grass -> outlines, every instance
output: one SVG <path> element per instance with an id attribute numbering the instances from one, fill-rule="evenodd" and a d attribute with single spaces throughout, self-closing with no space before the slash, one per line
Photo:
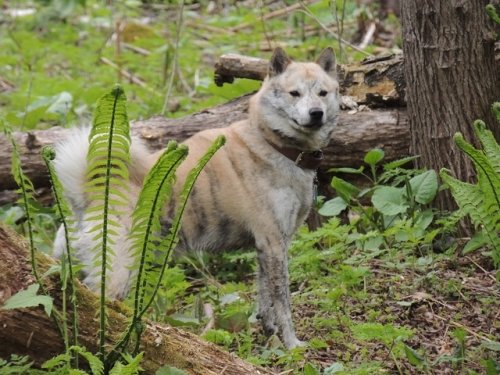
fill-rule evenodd
<path id="1" fill-rule="evenodd" d="M 143 5 L 139 2 L 114 2 L 107 7 L 97 0 L 68 0 L 66 8 L 59 2 L 11 1 L 4 4 L 9 11 L 0 15 L 0 47 L 3 52 L 0 57 L 0 106 L 5 120 L 12 126 L 27 129 L 44 128 L 56 125 L 68 126 L 89 121 L 96 101 L 116 82 L 120 82 L 128 95 L 128 111 L 131 119 L 142 119 L 161 113 L 175 54 L 178 56 L 178 68 L 174 73 L 174 83 L 167 116 L 181 116 L 225 101 L 258 88 L 258 82 L 244 80 L 219 88 L 213 84 L 213 65 L 221 54 L 232 52 L 266 58 L 276 44 L 286 46 L 293 57 L 305 60 L 313 57 L 325 47 L 336 43 L 319 24 L 333 24 L 335 16 L 325 0 L 308 5 L 309 16 L 300 8 L 266 20 L 262 19 L 273 10 L 270 6 L 257 7 L 229 6 L 219 12 L 209 12 L 208 1 L 185 5 L 178 44 L 176 38 L 179 6 L 162 3 Z M 25 17 L 12 17 L 14 10 L 30 10 L 37 11 Z M 358 59 L 365 55 L 357 52 L 349 55 L 349 59 Z M 348 2 L 348 14 L 352 14 L 353 3 Z"/>

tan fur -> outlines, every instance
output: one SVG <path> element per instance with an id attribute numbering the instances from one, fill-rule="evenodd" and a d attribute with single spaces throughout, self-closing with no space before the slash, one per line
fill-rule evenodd
<path id="1" fill-rule="evenodd" d="M 223 134 L 226 138 L 226 145 L 216 153 L 199 176 L 188 202 L 182 223 L 179 250 L 190 251 L 229 250 L 244 247 L 256 247 L 258 257 L 259 316 L 267 332 L 279 334 L 288 348 L 300 345 L 293 328 L 290 305 L 290 294 L 288 284 L 288 247 L 295 231 L 304 221 L 312 204 L 315 170 L 303 169 L 278 151 L 276 147 L 293 147 L 300 151 L 318 150 L 327 144 L 336 121 L 339 103 L 338 84 L 335 78 L 335 62 L 331 49 L 324 50 L 317 63 L 293 63 L 281 49 L 277 49 L 271 60 L 269 74 L 258 93 L 251 100 L 248 119 L 233 124 L 227 128 L 207 130 L 196 134 L 185 142 L 189 147 L 189 155 L 178 171 L 177 192 L 192 168 L 217 136 Z M 141 151 L 132 156 L 139 168 L 132 167 L 131 174 L 135 176 L 138 169 L 147 170 L 154 164 L 161 153 L 149 154 Z M 130 275 L 124 280 L 123 272 L 115 277 L 122 287 L 118 293 L 110 289 L 109 294 L 114 297 L 121 297 L 126 291 Z M 123 262 L 114 272 L 130 263 L 126 240 L 116 254 Z M 78 247 L 77 253 L 84 259 L 90 245 L 82 242 Z M 322 118 L 313 121 L 311 111 L 322 112 Z M 125 228 L 129 227 L 128 219 L 122 218 Z M 86 281 L 92 286 L 96 281 L 94 277 Z M 138 187 L 137 181 L 132 181 L 133 191 Z M 170 210 L 165 208 L 165 218 Z"/>

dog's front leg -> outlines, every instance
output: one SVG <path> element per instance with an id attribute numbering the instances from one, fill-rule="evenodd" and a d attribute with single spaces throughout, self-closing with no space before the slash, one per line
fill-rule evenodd
<path id="1" fill-rule="evenodd" d="M 302 344 L 297 338 L 293 327 L 290 302 L 287 249 L 288 251 L 288 241 L 281 239 L 273 239 L 269 237 L 264 237 L 261 241 L 257 240 L 258 266 L 259 319 L 261 319 L 264 329 L 268 334 L 279 333 L 284 343 L 287 348 L 293 348 Z"/>

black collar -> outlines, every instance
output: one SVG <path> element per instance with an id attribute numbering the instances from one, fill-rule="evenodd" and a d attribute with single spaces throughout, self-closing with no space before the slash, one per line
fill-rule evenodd
<path id="1" fill-rule="evenodd" d="M 297 166 L 303 169 L 317 170 L 321 163 L 324 159 L 324 155 L 322 150 L 307 151 L 302 151 L 298 149 L 291 147 L 282 147 L 278 146 L 273 143 L 269 142 L 271 146 L 283 155 L 294 162 Z"/>

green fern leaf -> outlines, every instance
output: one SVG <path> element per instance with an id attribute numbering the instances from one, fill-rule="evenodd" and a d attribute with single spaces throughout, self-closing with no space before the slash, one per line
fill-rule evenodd
<path id="1" fill-rule="evenodd" d="M 99 355 L 104 359 L 104 353 L 106 318 L 105 302 L 106 298 L 106 273 L 110 266 L 108 262 L 112 254 L 109 249 L 111 245 L 115 243 L 113 237 L 117 235 L 118 222 L 112 218 L 120 215 L 128 202 L 126 196 L 128 189 L 128 165 L 130 161 L 130 131 L 126 109 L 126 97 L 121 87 L 116 87 L 109 93 L 103 96 L 98 102 L 94 117 L 93 126 L 89 135 L 89 148 L 87 156 L 88 165 L 87 170 L 87 182 L 85 188 L 90 202 L 87 214 L 87 220 L 96 222 L 90 232 L 96 232 L 94 239 L 97 245 L 91 250 L 95 253 L 94 266 L 100 269 L 101 281 L 100 295 Z"/>
<path id="2" fill-rule="evenodd" d="M 62 259 L 61 270 L 63 308 L 62 314 L 64 339 L 67 350 L 69 346 L 69 339 L 66 315 L 66 304 L 67 294 L 66 296 L 67 285 L 69 284 L 71 288 L 71 299 L 73 311 L 72 313 L 73 331 L 72 335 L 73 339 L 73 345 L 77 346 L 78 328 L 76 289 L 74 286 L 75 278 L 73 267 L 73 259 L 70 238 L 73 223 L 70 219 L 72 216 L 72 212 L 68 203 L 64 197 L 63 192 L 63 187 L 54 169 L 52 162 L 55 157 L 55 150 L 51 147 L 44 147 L 42 150 L 42 156 L 48 170 L 48 173 L 52 188 L 56 207 L 64 232 L 66 252 Z"/>
<path id="3" fill-rule="evenodd" d="M 496 174 L 499 175 L 500 173 L 500 145 L 496 141 L 494 136 L 492 132 L 486 128 L 485 122 L 478 120 L 474 123 L 474 129 L 476 135 L 480 141 L 485 155 L 492 166 Z"/>
<path id="4" fill-rule="evenodd" d="M 493 257 L 495 264 L 500 264 L 500 213 L 494 201 L 491 205 L 492 200 L 487 198 L 485 194 L 481 189 L 479 185 L 469 184 L 456 179 L 452 177 L 444 169 L 439 173 L 444 182 L 448 184 L 456 201 L 463 213 L 469 215 L 473 223 L 476 227 L 483 226 L 483 230 L 494 250 Z"/>
<path id="5" fill-rule="evenodd" d="M 140 317 L 144 314 L 155 299 L 158 289 L 161 284 L 164 273 L 167 266 L 167 262 L 170 254 L 177 244 L 178 240 L 178 234 L 180 227 L 182 216 L 187 203 L 187 201 L 197 178 L 205 166 L 213 156 L 225 143 L 225 136 L 219 136 L 214 142 L 197 164 L 189 173 L 184 184 L 180 194 L 176 199 L 176 208 L 169 234 L 162 240 L 159 247 L 160 251 L 165 252 L 165 255 L 152 293 L 148 295 L 149 299 L 147 303 L 144 306 L 139 316 Z"/>
<path id="6" fill-rule="evenodd" d="M 11 163 L 11 172 L 15 181 L 19 188 L 17 192 L 20 196 L 17 202 L 24 209 L 26 217 L 26 223 L 28 227 L 28 235 L 30 247 L 30 256 L 32 271 L 37 283 L 41 285 L 43 291 L 43 286 L 38 275 L 35 254 L 34 232 L 33 223 L 33 216 L 38 210 L 33 204 L 34 187 L 31 181 L 24 173 L 22 168 L 20 155 L 16 144 L 9 129 L 6 125 L 4 130 L 7 137 L 11 141 L 13 152 L 12 150 Z"/>
<path id="7" fill-rule="evenodd" d="M 145 272 L 149 274 L 153 273 L 155 268 L 146 269 L 147 264 L 154 264 L 155 249 L 160 241 L 158 236 L 161 231 L 160 224 L 160 218 L 166 202 L 171 198 L 173 187 L 175 180 L 175 171 L 188 154 L 188 149 L 185 145 L 177 146 L 175 142 L 171 142 L 165 151 L 151 170 L 146 177 L 133 214 L 133 223 L 131 231 L 131 237 L 133 240 L 132 247 L 138 269 L 136 277 L 135 296 L 135 304 L 134 315 L 139 313 L 140 309 L 140 296 L 145 294 L 146 281 L 151 278 L 151 274 L 146 277 Z"/>

